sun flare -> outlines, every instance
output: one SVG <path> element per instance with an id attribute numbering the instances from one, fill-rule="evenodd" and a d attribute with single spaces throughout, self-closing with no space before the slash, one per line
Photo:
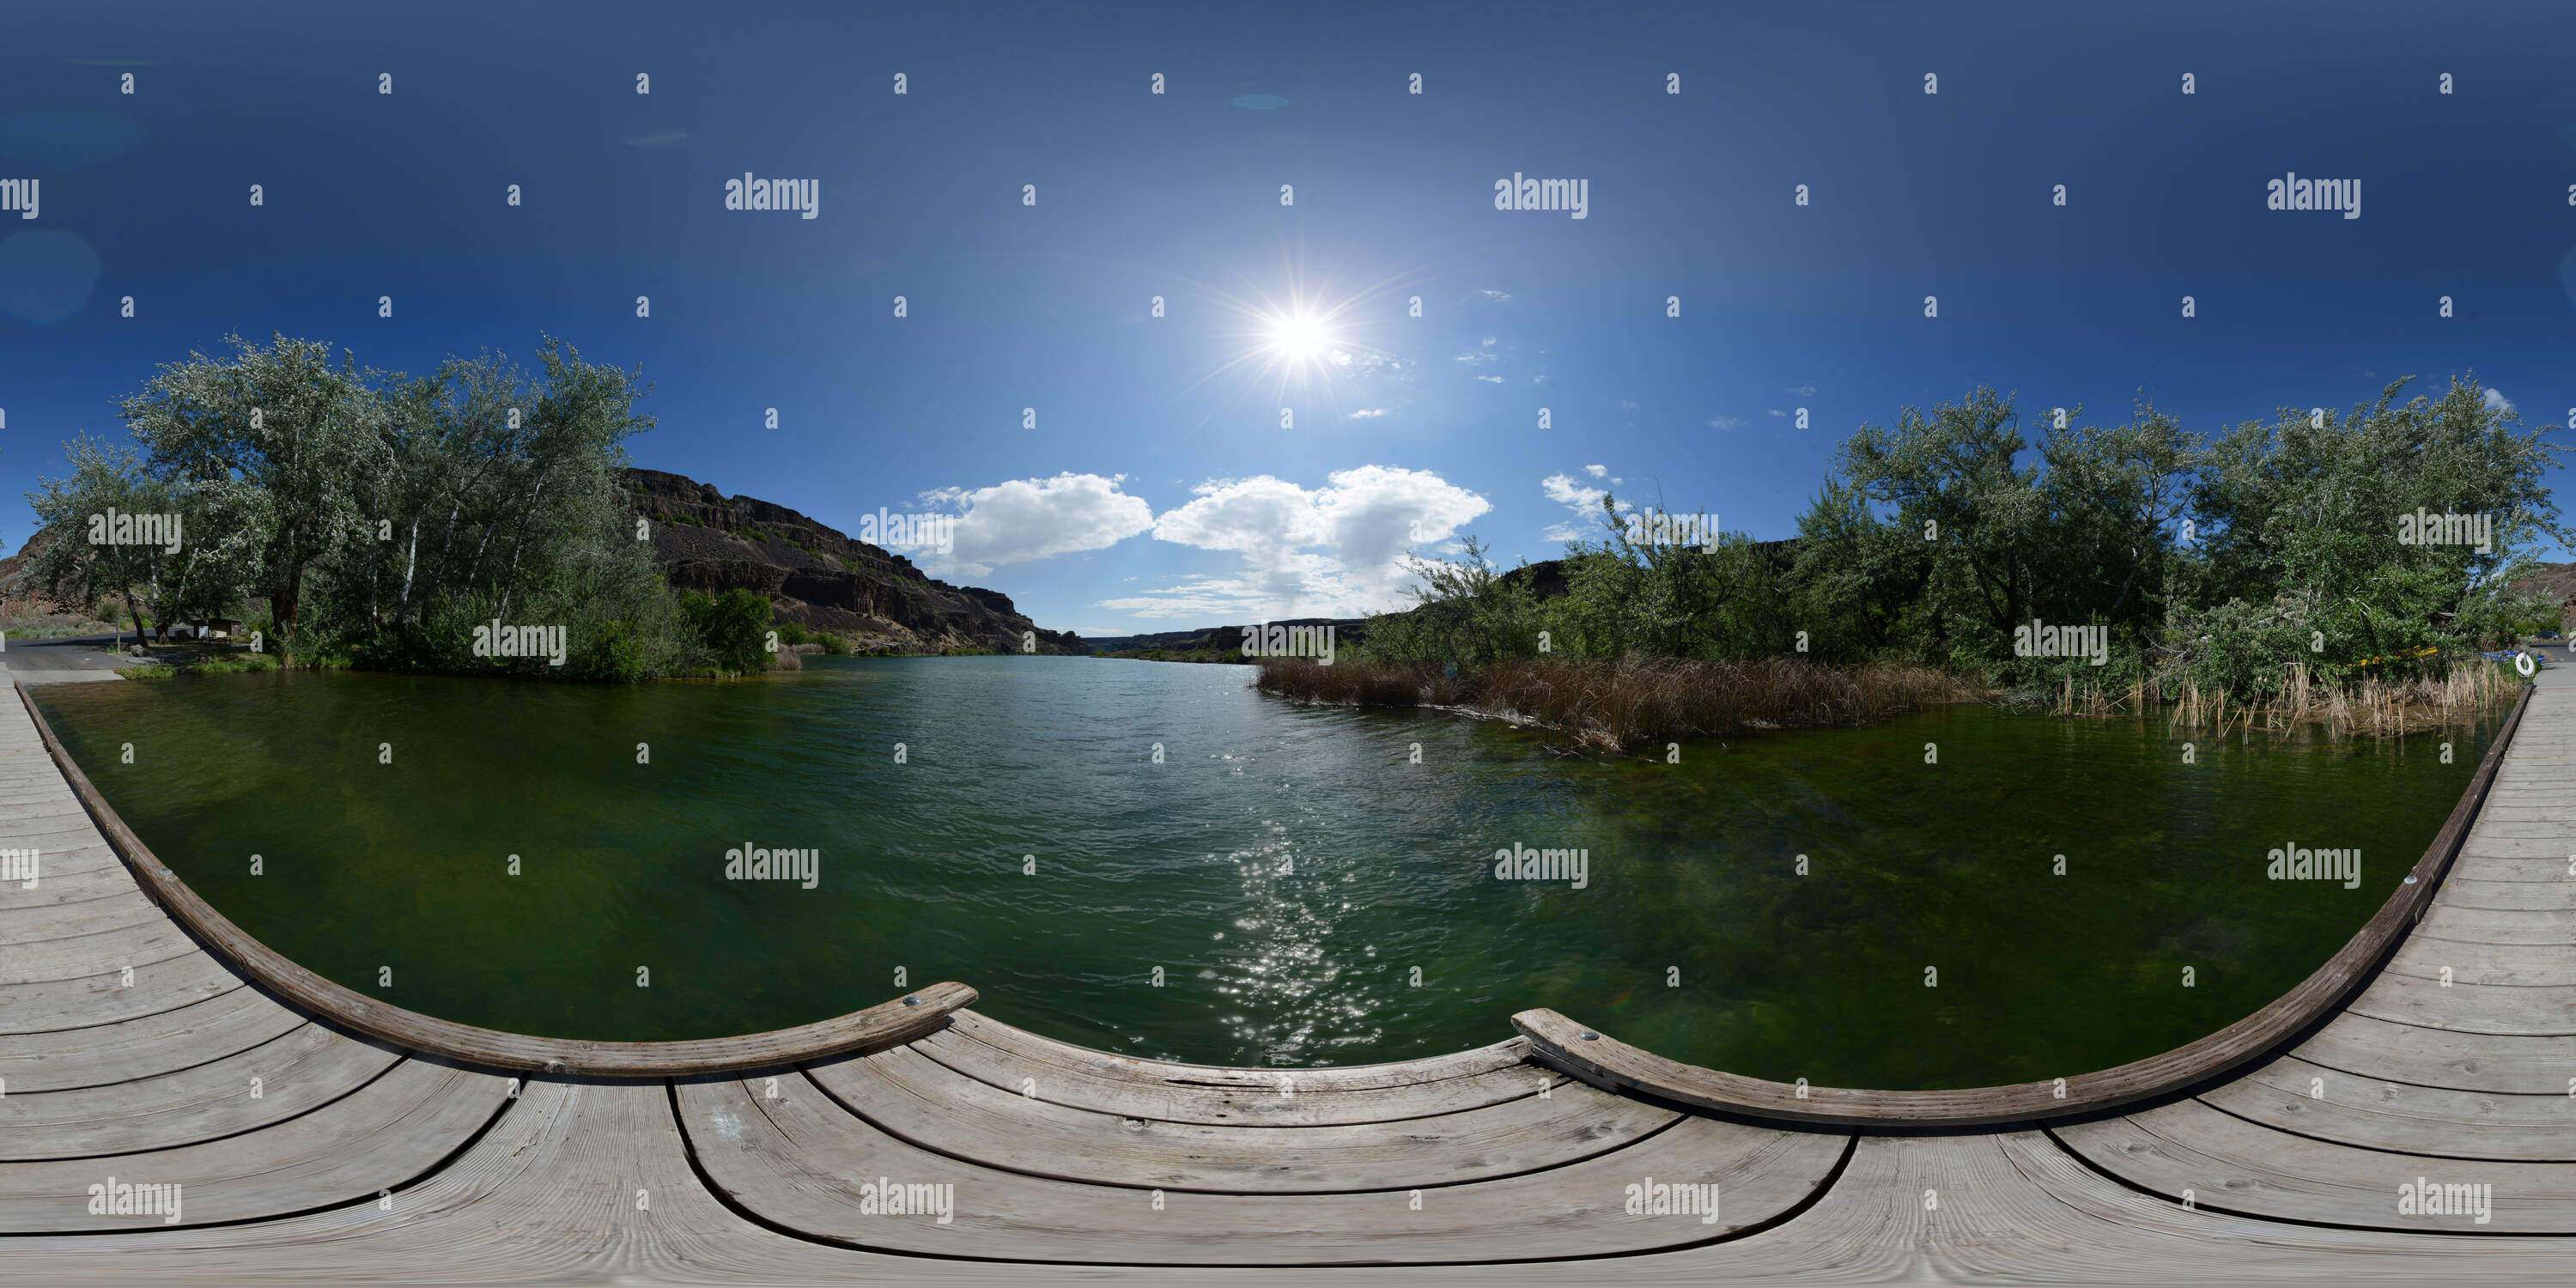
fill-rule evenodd
<path id="1" fill-rule="evenodd" d="M 1305 314 L 1287 314 L 1272 319 L 1270 323 L 1270 347 L 1280 357 L 1297 363 L 1322 359 L 1332 348 L 1336 340 L 1322 320 Z"/>

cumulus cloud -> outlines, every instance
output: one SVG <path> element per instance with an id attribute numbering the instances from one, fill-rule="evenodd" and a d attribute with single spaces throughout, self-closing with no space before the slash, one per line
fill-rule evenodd
<path id="1" fill-rule="evenodd" d="M 2490 387 L 2484 390 L 2483 404 L 2486 409 L 2493 411 L 2514 411 L 2516 406 L 2496 388 Z"/>
<path id="2" fill-rule="evenodd" d="M 1607 473 L 1606 466 L 1597 464 L 1591 464 L 1583 467 L 1586 473 L 1595 478 L 1605 477 Z"/>
<path id="3" fill-rule="evenodd" d="M 1296 616 L 1351 615 L 1396 607 L 1414 579 L 1404 560 L 1411 547 L 1447 542 L 1467 523 L 1491 509 L 1489 501 L 1428 471 L 1369 465 L 1330 474 L 1324 487 L 1310 489 L 1272 476 L 1210 481 L 1195 488 L 1195 499 L 1160 516 L 1152 525 L 1155 539 L 1238 555 L 1241 566 L 1233 573 L 1189 577 L 1151 594 L 1101 603 L 1145 618 L 1216 617 L 1237 621 Z"/>
<path id="4" fill-rule="evenodd" d="M 1541 480 L 1542 493 L 1550 500 L 1585 513 L 1597 509 L 1605 493 L 1604 489 L 1585 486 L 1569 475 L 1558 473 Z M 1588 471 L 1599 471 L 1602 467 L 1586 467 Z"/>
<path id="5" fill-rule="evenodd" d="M 1066 472 L 1049 479 L 1019 479 L 977 489 L 950 487 L 921 493 L 921 500 L 931 507 L 958 511 L 952 552 L 918 557 L 938 576 L 983 577 L 1002 565 L 1040 560 L 1060 554 L 1105 548 L 1154 526 L 1149 503 L 1119 490 L 1125 476 Z"/>

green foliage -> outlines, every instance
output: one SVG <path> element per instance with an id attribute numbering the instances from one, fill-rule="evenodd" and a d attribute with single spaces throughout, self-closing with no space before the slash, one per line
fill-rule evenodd
<path id="1" fill-rule="evenodd" d="M 2394 405 L 2401 381 L 2368 407 L 2321 419 L 2294 411 L 2205 440 L 2143 402 L 2127 422 L 2104 427 L 2077 408 L 2050 416 L 2036 445 L 2024 436 L 2013 399 L 1986 387 L 1925 414 L 1906 408 L 1892 429 L 1865 425 L 1843 444 L 1793 543 L 1760 544 L 1730 533 L 1695 547 L 1641 540 L 1641 512 L 1604 496 L 1602 537 L 1568 543 L 1562 595 L 1539 601 L 1528 578 L 1502 574 L 1471 537 L 1460 562 L 1416 561 L 1416 608 L 1372 618 L 1360 654 L 1367 664 L 1465 674 L 1546 652 L 1572 660 L 1747 659 L 1803 651 L 1817 662 L 1927 662 L 2011 685 L 2173 691 L 2186 684 L 2247 699 L 2290 684 L 2433 671 L 2557 621 L 2554 603 L 2507 590 L 2546 539 L 2568 540 L 2544 480 L 2559 451 L 2464 375 L 2441 397 Z M 2418 510 L 2494 516 L 2490 548 L 2400 542 L 2399 517 Z M 2023 655 L 2014 632 L 2029 625 L 2105 627 L 2108 662 Z"/>
<path id="2" fill-rule="evenodd" d="M 186 539 L 179 553 L 56 542 L 42 573 L 72 603 L 129 596 L 132 615 L 157 622 L 193 615 L 265 615 L 258 627 L 286 662 L 631 681 L 675 672 L 695 645 L 650 555 L 621 514 L 616 485 L 626 438 L 652 424 L 632 411 L 641 380 L 548 338 L 534 377 L 493 353 L 448 361 L 425 379 L 359 368 L 349 354 L 334 365 L 327 345 L 278 336 L 265 348 L 231 336 L 232 353 L 165 365 L 121 410 L 143 459 L 83 440 L 67 446 L 74 474 L 29 496 L 51 523 L 117 509 L 182 514 Z M 473 656 L 472 628 L 493 621 L 566 627 L 568 665 Z"/>
<path id="3" fill-rule="evenodd" d="M 692 639 L 717 668 L 729 673 L 750 674 L 767 669 L 766 643 L 772 607 L 766 598 L 741 587 L 713 597 L 686 591 L 678 596 L 679 615 Z"/>

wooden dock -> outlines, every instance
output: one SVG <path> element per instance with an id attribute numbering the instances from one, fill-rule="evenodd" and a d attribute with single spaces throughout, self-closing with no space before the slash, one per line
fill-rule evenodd
<path id="1" fill-rule="evenodd" d="M 1522 1033 L 1483 1049 L 1395 1064 L 1291 1072 L 1141 1061 L 1046 1039 L 975 1013 L 971 989 L 944 984 L 826 1024 L 712 1043 L 562 1043 L 414 1016 L 310 975 L 232 929 L 126 832 L 20 702 L 0 702 L 0 847 L 42 851 L 40 880 L 0 887 L 0 1279 L 783 1282 L 901 1279 L 1463 1277 L 1555 1284 L 1581 1274 L 1628 1281 L 2493 1282 L 2576 1278 L 2576 689 L 2546 672 L 2458 818 L 2371 927 L 2302 989 L 2222 1034 L 2140 1065 L 2032 1087 L 1932 1094 L 1796 1089 L 1666 1062 L 1548 1011 L 1521 1016 Z M 175 1215 L 141 1189 L 143 1212 L 92 1211 L 92 1185 L 180 1186 Z M 2400 1211 L 2415 1185 L 2433 1192 L 2429 1211 Z"/>

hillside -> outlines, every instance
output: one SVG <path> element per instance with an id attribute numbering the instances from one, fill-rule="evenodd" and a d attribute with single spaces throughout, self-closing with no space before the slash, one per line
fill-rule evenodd
<path id="1" fill-rule="evenodd" d="M 710 485 L 664 471 L 627 468 L 620 479 L 629 511 L 649 519 L 656 561 L 673 587 L 715 593 L 740 587 L 765 595 L 775 606 L 777 618 L 844 635 L 862 650 L 933 651 L 943 648 L 975 648 L 1019 653 L 1024 632 L 1035 632 L 1038 653 L 1077 654 L 1092 651 L 1077 635 L 1039 629 L 1000 592 L 951 584 L 925 576 L 908 558 L 856 540 L 799 512 L 753 497 L 727 497 Z"/>

